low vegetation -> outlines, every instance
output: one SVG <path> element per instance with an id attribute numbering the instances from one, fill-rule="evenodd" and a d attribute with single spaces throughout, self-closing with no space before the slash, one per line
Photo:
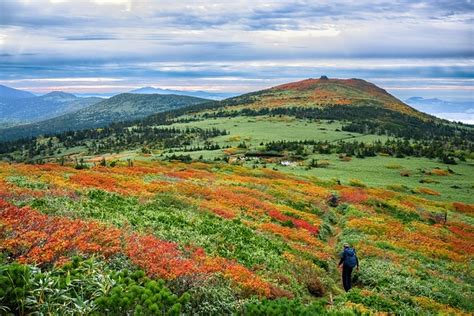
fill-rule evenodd
<path id="1" fill-rule="evenodd" d="M 471 204 L 431 201 L 409 194 L 365 187 L 357 178 L 348 185 L 292 176 L 266 169 L 252 169 L 220 163 L 148 163 L 135 161 L 133 166 L 121 163 L 113 167 L 98 166 L 82 170 L 56 164 L 34 165 L 0 165 L 1 229 L 0 236 L 4 276 L 20 270 L 30 281 L 13 286 L 24 289 L 13 296 L 10 278 L 3 278 L 3 310 L 13 312 L 58 311 L 59 306 L 69 306 L 71 311 L 90 313 L 152 313 L 156 311 L 191 314 L 199 312 L 221 313 L 264 314 L 271 310 L 285 311 L 290 307 L 301 314 L 316 312 L 337 314 L 363 312 L 390 312 L 425 313 L 439 308 L 451 313 L 472 312 L 472 284 L 468 277 L 472 250 Z M 336 253 L 344 241 L 354 244 L 361 258 L 362 269 L 357 275 L 356 289 L 345 295 L 340 288 Z M 39 295 L 62 288 L 65 294 L 57 297 L 48 296 L 48 304 L 39 304 Z M 43 283 L 44 278 L 57 281 Z"/>
<path id="2" fill-rule="evenodd" d="M 192 315 L 200 314 L 273 315 L 447 314 L 460 315 L 474 313 L 473 278 L 474 213 L 472 168 L 474 136 L 472 126 L 445 122 L 410 108 L 381 89 L 362 80 L 331 80 L 324 78 L 293 83 L 221 101 L 205 102 L 157 114 L 132 122 L 120 122 L 103 127 L 25 138 L 0 144 L 0 270 L 0 312 L 5 314 Z M 342 290 L 337 264 L 339 252 L 346 241 L 356 247 L 362 269 L 354 274 L 354 287 L 348 294 Z"/>

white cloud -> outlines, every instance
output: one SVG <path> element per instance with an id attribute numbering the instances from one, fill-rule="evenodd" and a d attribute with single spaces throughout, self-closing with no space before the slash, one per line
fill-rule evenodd
<path id="1" fill-rule="evenodd" d="M 303 40 L 309 40 L 313 38 L 328 37 L 334 37 L 338 36 L 341 32 L 334 27 L 329 27 L 327 28 L 318 29 L 298 30 L 271 30 L 259 31 L 247 32 L 248 35 L 253 35 L 256 39 L 256 41 L 261 41 L 262 39 L 267 41 L 278 42 L 287 42 L 291 41 L 297 43 Z"/>
<path id="2" fill-rule="evenodd" d="M 32 80 L 13 82 L 19 85 L 45 87 L 55 83 L 54 88 L 71 87 L 73 82 L 82 88 L 106 81 L 105 89 L 119 88 L 123 85 L 145 85 L 150 84 L 248 91 L 284 82 L 327 74 L 333 77 L 363 77 L 403 93 L 453 90 L 471 94 L 472 83 L 465 79 L 473 76 L 472 17 L 472 4 L 461 1 L 438 1 L 414 3 L 408 0 L 352 1 L 327 0 L 313 1 L 283 1 L 261 2 L 252 0 L 218 1 L 207 0 L 181 1 L 86 0 L 82 1 L 44 0 L 27 1 L 3 0 L 2 5 L 0 47 L 1 80 Z M 75 81 L 65 82 L 60 80 L 75 77 Z M 440 82 L 426 82 L 436 77 Z M 126 78 L 119 82 L 114 82 L 115 78 Z"/>
<path id="3" fill-rule="evenodd" d="M 474 114 L 470 113 L 435 113 L 434 115 L 438 117 L 446 119 L 451 121 L 467 123 L 468 124 L 474 124 Z"/>
<path id="4" fill-rule="evenodd" d="M 97 77 L 61 77 L 59 78 L 29 78 L 23 79 L 5 80 L 2 82 L 7 83 L 33 83 L 38 82 L 36 83 L 49 82 L 62 82 L 66 83 L 77 82 L 88 82 L 92 83 L 103 82 L 116 82 L 125 80 L 121 78 Z"/>

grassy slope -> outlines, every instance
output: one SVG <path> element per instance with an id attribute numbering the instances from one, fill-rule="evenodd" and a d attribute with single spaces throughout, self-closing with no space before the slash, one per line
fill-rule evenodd
<path id="1" fill-rule="evenodd" d="M 175 242 L 182 246 L 189 243 L 203 248 L 210 257 L 221 257 L 235 260 L 263 280 L 279 288 L 275 295 L 292 295 L 306 302 L 315 300 L 307 290 L 308 282 L 318 280 L 323 284 L 325 298 L 331 293 L 335 299 L 335 310 L 350 306 L 362 311 L 380 311 L 406 313 L 451 312 L 472 312 L 472 285 L 469 264 L 473 219 L 469 210 L 464 213 L 455 210 L 450 202 L 432 202 L 408 195 L 381 190 L 364 189 L 321 182 L 311 178 L 290 176 L 266 169 L 252 169 L 224 164 L 136 163 L 134 167 L 94 168 L 90 170 L 81 170 L 53 165 L 16 165 L 0 164 L 0 195 L 18 205 L 29 205 L 51 216 L 62 216 L 104 222 L 127 231 L 150 234 L 160 239 Z M 336 265 L 338 252 L 342 243 L 349 241 L 355 245 L 361 258 L 362 269 L 358 276 L 355 291 L 345 295 L 341 290 Z M 250 294 L 241 290 L 250 286 L 255 290 L 263 290 L 266 283 L 247 284 L 238 277 L 223 293 L 223 284 L 215 282 L 204 286 L 217 289 L 222 294 L 210 298 L 201 308 L 214 304 L 219 308 L 239 308 L 242 303 L 237 300 Z M 138 254 L 129 254 L 128 257 L 152 275 L 154 261 L 137 261 Z M 23 260 L 51 260 L 36 251 L 23 251 Z M 17 232 L 13 229 L 0 237 L 6 240 L 7 249 L 20 245 L 12 240 Z M 342 198 L 337 208 L 327 205 L 327 196 L 334 191 Z M 432 215 L 448 213 L 449 222 L 445 225 L 432 223 Z M 61 236 L 57 234 L 55 238 L 38 244 L 47 247 Z M 40 233 L 28 234 L 29 238 L 44 238 Z M 179 288 L 181 282 L 171 282 L 170 286 Z M 48 248 L 61 254 L 64 248 Z M 196 300 L 202 299 L 202 294 L 194 296 Z M 27 229 L 39 230 L 37 225 Z M 172 281 L 174 276 L 163 276 Z M 318 235 L 311 233 L 315 227 Z"/>
<path id="2" fill-rule="evenodd" d="M 405 158 L 381 157 L 382 156 L 361 159 L 355 158 L 348 162 L 341 161 L 336 154 L 332 155 L 313 155 L 309 157 L 329 161 L 330 165 L 325 168 L 306 170 L 304 166 L 290 167 L 269 164 L 269 167 L 276 167 L 281 171 L 302 175 L 313 175 L 323 179 L 331 179 L 336 178 L 346 183 L 351 179 L 358 179 L 371 187 L 386 187 L 390 185 L 404 185 L 411 189 L 422 187 L 430 188 L 441 193 L 440 197 L 429 195 L 424 195 L 431 199 L 443 199 L 473 203 L 472 194 L 474 190 L 473 161 L 461 162 L 455 166 L 449 166 L 456 174 L 445 176 L 425 176 L 421 174 L 420 169 L 431 170 L 435 168 L 447 169 L 447 166 L 437 161 L 424 158 L 409 157 Z M 255 148 L 262 142 L 268 142 L 278 140 L 296 141 L 309 139 L 335 141 L 342 139 L 371 142 L 378 139 L 385 140 L 387 136 L 367 135 L 337 131 L 342 125 L 338 122 L 329 123 L 325 120 L 318 123 L 287 118 L 251 117 L 238 117 L 234 118 L 220 118 L 173 125 L 179 127 L 193 126 L 202 127 L 214 127 L 228 130 L 231 134 L 213 139 L 222 146 L 236 146 L 243 141 Z M 188 152 L 194 159 L 202 155 L 204 158 L 211 159 L 224 155 L 222 151 L 206 151 Z M 419 180 L 429 178 L 440 182 L 438 183 L 420 183 Z M 406 170 L 410 172 L 410 177 L 401 176 L 400 172 Z M 399 165 L 398 169 L 391 169 L 386 166 Z M 460 188 L 452 188 L 456 185 Z"/>
<path id="3" fill-rule="evenodd" d="M 429 188 L 439 192 L 440 196 L 418 193 L 426 198 L 438 200 L 440 199 L 472 203 L 472 194 L 474 190 L 473 161 L 469 160 L 450 167 L 456 174 L 445 176 L 426 176 L 421 173 L 422 169 L 429 171 L 435 168 L 447 169 L 447 166 L 435 159 L 419 158 L 414 157 L 398 158 L 380 156 L 362 159 L 354 158 L 350 162 L 341 161 L 336 154 L 328 155 L 311 155 L 300 165 L 292 167 L 285 167 L 267 162 L 268 168 L 276 168 L 287 173 L 302 175 L 313 175 L 323 179 L 338 179 L 344 183 L 348 183 L 350 179 L 357 179 L 372 187 L 386 187 L 394 185 L 405 185 L 408 191 L 420 188 Z M 258 149 L 261 143 L 282 140 L 292 141 L 307 140 L 336 141 L 341 140 L 370 142 L 376 140 L 384 141 L 387 137 L 383 135 L 365 135 L 340 131 L 342 123 L 324 121 L 314 122 L 285 117 L 237 117 L 233 118 L 224 118 L 210 119 L 186 123 L 177 123 L 170 126 L 182 128 L 190 127 L 226 129 L 230 135 L 216 137 L 210 140 L 224 147 L 229 146 L 234 148 L 244 142 L 252 149 Z M 156 151 L 150 156 L 143 157 L 139 149 L 132 149 L 118 154 L 108 154 L 102 155 L 108 159 L 141 160 L 160 159 L 162 152 Z M 192 158 L 197 159 L 201 156 L 207 160 L 224 157 L 225 149 L 209 151 L 180 151 L 176 154 L 189 154 Z M 306 166 L 312 158 L 329 161 L 329 167 L 306 170 Z M 75 147 L 62 152 L 56 156 L 80 154 L 84 151 L 84 147 Z M 439 183 L 420 183 L 420 179 L 430 179 Z M 399 175 L 404 171 L 408 171 L 411 175 L 407 177 Z M 398 169 L 391 169 L 386 166 L 397 165 Z M 255 162 L 249 161 L 246 166 L 253 166 Z M 202 146 L 203 142 L 196 142 L 192 144 Z"/>
<path id="4" fill-rule="evenodd" d="M 215 138 L 215 141 L 221 145 L 237 145 L 243 141 L 253 145 L 257 145 L 263 142 L 278 140 L 298 141 L 299 140 L 322 140 L 335 141 L 343 139 L 363 141 L 381 140 L 385 140 L 386 136 L 370 135 L 365 135 L 340 131 L 335 131 L 341 128 L 342 124 L 336 121 L 331 123 L 327 121 L 313 122 L 287 117 L 271 117 L 262 116 L 258 117 L 244 117 L 211 119 L 188 123 L 180 123 L 172 125 L 178 127 L 194 126 L 204 128 L 213 127 L 230 131 L 230 135 Z"/>
<path id="5" fill-rule="evenodd" d="M 0 140 L 8 140 L 45 134 L 51 134 L 71 130 L 77 130 L 90 128 L 103 127 L 113 122 L 132 121 L 153 114 L 200 103 L 207 101 L 206 99 L 184 96 L 174 95 L 148 95 L 130 94 L 124 93 L 111 98 L 81 109 L 75 112 L 63 115 L 44 121 L 3 130 L 0 135 Z"/>
<path id="6" fill-rule="evenodd" d="M 5 106 L 0 105 L 0 111 L 2 114 L 0 121 L 2 124 L 2 129 L 19 125 L 26 125 L 29 123 L 42 121 L 69 113 L 77 111 L 102 101 L 103 99 L 94 97 L 82 98 L 67 95 L 62 97 L 54 96 L 54 93 L 53 96 L 43 96 L 24 99 L 7 101 Z"/>

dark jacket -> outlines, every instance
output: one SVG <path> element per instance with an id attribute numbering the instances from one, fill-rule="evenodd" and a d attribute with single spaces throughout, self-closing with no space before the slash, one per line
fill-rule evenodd
<path id="1" fill-rule="evenodd" d="M 352 268 L 356 266 L 359 267 L 359 262 L 355 249 L 351 248 L 345 248 L 343 252 L 342 252 L 340 256 L 341 258 L 339 262 L 339 265 L 343 264 L 343 265 L 348 267 L 352 267 Z"/>

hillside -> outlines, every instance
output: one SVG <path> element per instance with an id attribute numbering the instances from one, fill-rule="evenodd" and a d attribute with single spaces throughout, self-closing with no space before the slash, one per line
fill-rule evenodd
<path id="1" fill-rule="evenodd" d="M 272 109 L 279 108 L 301 107 L 306 108 L 322 108 L 334 106 L 368 106 L 381 108 L 416 117 L 423 119 L 430 119 L 430 116 L 418 111 L 404 103 L 377 86 L 361 79 L 329 79 L 324 76 L 319 79 L 309 79 L 285 84 L 271 88 L 247 94 L 226 100 L 232 103 L 233 109 L 251 109 L 256 110 L 264 108 L 268 108 Z"/>
<path id="2" fill-rule="evenodd" d="M 12 88 L 7 86 L 1 85 L 0 86 L 0 102 L 9 99 L 19 99 L 35 97 L 35 95 L 31 93 L 30 92 Z"/>
<path id="3" fill-rule="evenodd" d="M 58 125 L 90 123 L 109 118 L 136 117 L 150 108 L 166 110 L 132 121 L 115 122 L 106 126 L 0 143 L 0 234 L 0 283 L 7 293 L 4 305 L 15 311 L 57 314 L 66 309 L 73 314 L 97 314 L 248 315 L 334 315 L 389 314 L 417 315 L 442 314 L 464 315 L 474 313 L 472 272 L 474 195 L 474 126 L 446 122 L 412 110 L 377 87 L 362 80 L 330 80 L 322 79 L 292 83 L 221 101 L 208 101 L 188 97 L 125 94 L 103 101 Z M 338 267 L 339 255 L 344 242 L 354 246 L 360 259 L 360 271 L 354 271 L 354 288 L 347 293 L 342 289 Z M 330 99 L 314 97 L 324 91 L 336 90 Z M 350 103 L 336 104 L 344 90 Z M 25 288 L 19 294 L 10 290 L 19 284 Z M 88 304 L 75 304 L 87 298 Z M 43 289 L 52 295 L 41 296 Z M 17 303 L 28 301 L 27 307 Z"/>
<path id="4" fill-rule="evenodd" d="M 132 120 L 145 117 L 151 114 L 172 110 L 195 104 L 202 103 L 209 100 L 199 98 L 176 95 L 168 95 L 152 94 L 146 95 L 125 93 L 113 97 L 103 101 L 91 107 L 86 108 L 71 115 L 61 119 L 66 122 L 74 123 L 75 129 L 80 128 L 84 128 L 92 126 L 103 126 L 108 123 L 128 120 Z"/>
<path id="5" fill-rule="evenodd" d="M 39 96 L 11 99 L 3 99 L 0 103 L 0 122 L 18 125 L 22 124 L 35 122 L 59 116 L 68 113 L 73 112 L 94 104 L 102 100 L 99 98 L 80 98 L 75 96 L 75 95 L 58 91 Z"/>
<path id="6" fill-rule="evenodd" d="M 10 140 L 24 137 L 28 137 L 65 131 L 101 127 L 114 122 L 126 121 L 133 120 L 145 117 L 151 114 L 179 108 L 208 101 L 204 99 L 185 96 L 171 95 L 149 95 L 127 94 L 121 94 L 99 102 L 70 113 L 47 120 L 31 124 L 14 127 L 9 129 L 1 130 L 0 135 L 0 140 Z M 57 96 L 49 94 L 44 96 L 44 99 L 53 98 Z M 64 94 L 60 97 L 65 97 Z"/>
<path id="7" fill-rule="evenodd" d="M 68 303 L 67 298 L 81 295 L 89 299 L 87 310 L 108 314 L 131 314 L 138 304 L 145 314 L 156 314 L 156 310 L 176 310 L 189 315 L 204 314 L 291 315 L 297 309 L 304 315 L 354 315 L 378 313 L 417 315 L 426 314 L 471 314 L 474 310 L 473 286 L 470 266 L 473 252 L 473 205 L 449 201 L 432 201 L 413 195 L 380 188 L 368 188 L 355 181 L 350 184 L 319 180 L 313 177 L 296 177 L 265 168 L 254 169 L 225 163 L 133 162 L 119 162 L 112 167 L 110 159 L 104 165 L 81 170 L 56 164 L 34 165 L 0 163 L 0 245 L 5 258 L 19 261 L 21 265 L 4 265 L 0 272 L 3 282 L 19 282 L 27 289 L 3 303 L 13 307 L 16 298 L 30 298 L 26 310 L 54 310 L 67 307 L 70 311 L 79 311 L 80 306 Z M 346 294 L 341 288 L 337 266 L 339 250 L 346 241 L 354 245 L 360 258 L 361 269 L 356 273 L 355 288 Z M 46 290 L 53 294 L 41 296 L 41 290 Z M 29 264 L 37 264 L 43 273 L 34 268 Z"/>

